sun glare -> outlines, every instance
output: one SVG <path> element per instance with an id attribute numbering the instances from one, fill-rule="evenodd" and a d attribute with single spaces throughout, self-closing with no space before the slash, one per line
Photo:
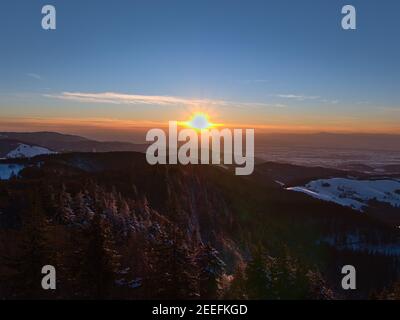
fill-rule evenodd
<path id="1" fill-rule="evenodd" d="M 209 118 L 207 114 L 201 113 L 195 113 L 192 117 L 187 123 L 186 121 L 186 125 L 194 129 L 201 130 L 208 129 L 213 127 L 213 125 L 209 120 Z"/>

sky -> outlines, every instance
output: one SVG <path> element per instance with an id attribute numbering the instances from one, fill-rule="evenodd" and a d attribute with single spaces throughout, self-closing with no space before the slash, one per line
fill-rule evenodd
<path id="1" fill-rule="evenodd" d="M 104 139 L 125 138 L 135 130 L 161 126 L 171 120 L 186 120 L 196 110 L 208 113 L 213 122 L 223 123 L 230 127 L 247 127 L 268 132 L 345 132 L 400 133 L 400 2 L 396 0 L 272 0 L 116 0 L 112 1 L 76 0 L 3 0 L 0 12 L 0 131 L 31 131 L 48 130 L 96 136 Z M 344 31 L 341 27 L 341 8 L 350 3 L 357 9 L 357 30 Z M 57 11 L 57 30 L 41 29 L 41 9 L 44 4 L 53 4 Z"/>

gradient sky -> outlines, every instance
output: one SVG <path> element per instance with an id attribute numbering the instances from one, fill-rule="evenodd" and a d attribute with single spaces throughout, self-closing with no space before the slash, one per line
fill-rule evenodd
<path id="1" fill-rule="evenodd" d="M 396 0 L 303 0 L 243 1 L 229 0 L 161 0 L 67 1 L 5 0 L 1 2 L 0 19 L 0 130 L 54 130 L 78 133 L 90 127 L 91 133 L 116 131 L 127 132 L 137 126 L 151 127 L 168 121 L 185 119 L 194 111 L 201 110 L 210 113 L 213 121 L 279 131 L 325 131 L 400 132 L 400 2 Z M 54 4 L 57 10 L 57 31 L 44 31 L 41 27 L 41 7 L 46 4 Z M 341 7 L 350 3 L 357 8 L 357 31 L 341 30 Z"/>

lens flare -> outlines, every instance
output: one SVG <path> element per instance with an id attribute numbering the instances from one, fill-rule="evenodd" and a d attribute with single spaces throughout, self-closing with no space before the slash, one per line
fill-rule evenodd
<path id="1" fill-rule="evenodd" d="M 192 117 L 187 123 L 186 121 L 186 125 L 194 129 L 201 130 L 212 128 L 214 126 L 209 120 L 209 118 L 207 114 L 201 113 L 195 113 Z"/>

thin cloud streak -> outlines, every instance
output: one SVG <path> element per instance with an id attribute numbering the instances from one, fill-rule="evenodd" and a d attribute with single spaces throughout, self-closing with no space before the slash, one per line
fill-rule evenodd
<path id="1" fill-rule="evenodd" d="M 41 80 L 43 78 L 38 74 L 32 73 L 28 73 L 27 76 L 33 78 L 37 80 Z"/>
<path id="2" fill-rule="evenodd" d="M 304 95 L 288 94 L 278 94 L 277 97 L 287 99 L 292 99 L 301 101 L 308 100 L 315 100 L 321 98 L 318 96 L 308 96 Z"/>
<path id="3" fill-rule="evenodd" d="M 309 96 L 305 95 L 289 94 L 279 94 L 275 96 L 282 99 L 289 99 L 298 101 L 302 101 L 311 100 L 318 101 L 323 103 L 332 104 L 338 104 L 340 101 L 336 99 L 337 100 L 333 100 L 325 99 L 319 96 Z"/>
<path id="4" fill-rule="evenodd" d="M 195 99 L 169 96 L 147 95 L 124 94 L 112 92 L 94 93 L 72 92 L 63 92 L 60 94 L 43 94 L 44 97 L 80 102 L 89 103 L 123 104 L 138 105 L 147 105 L 170 106 L 182 105 L 191 107 L 204 106 L 235 107 L 267 107 L 282 108 L 287 106 L 283 104 L 271 104 L 256 102 L 236 102 L 223 100 L 207 99 Z"/>

